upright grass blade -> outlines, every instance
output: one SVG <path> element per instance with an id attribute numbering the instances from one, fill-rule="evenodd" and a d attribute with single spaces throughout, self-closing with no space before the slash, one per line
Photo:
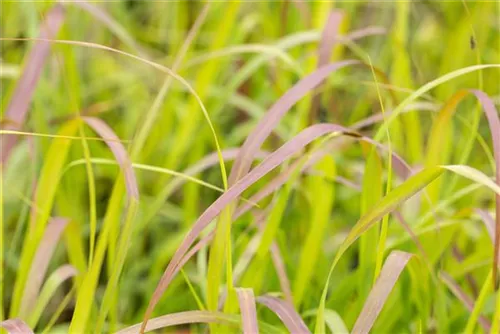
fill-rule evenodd
<path id="1" fill-rule="evenodd" d="M 25 318 L 32 312 L 45 276 L 47 269 L 60 237 L 62 233 L 69 221 L 64 218 L 53 218 L 49 223 L 41 240 L 33 260 L 31 268 L 29 272 L 27 280 L 30 283 L 26 285 L 21 302 L 19 314 L 20 317 Z"/>
<path id="2" fill-rule="evenodd" d="M 388 223 L 389 216 L 387 215 L 382 218 L 380 230 L 379 240 L 377 246 L 377 252 L 375 264 L 374 275 L 374 283 L 377 278 L 380 272 L 382 265 L 384 255 L 385 251 L 385 247 L 388 231 Z M 386 195 L 391 190 L 392 184 L 392 160 L 392 142 L 389 129 L 386 135 L 387 135 L 388 149 L 388 170 L 386 186 Z M 370 56 L 367 56 L 369 64 L 375 84 L 378 98 L 384 119 L 384 124 L 386 120 L 385 115 L 385 109 L 377 79 L 375 71 Z"/>
<path id="3" fill-rule="evenodd" d="M 243 333 L 250 334 L 259 333 L 255 301 L 254 295 L 252 289 L 242 288 L 236 288 L 236 290 L 240 307 L 243 327 Z"/>
<path id="4" fill-rule="evenodd" d="M 257 302 L 264 305 L 274 312 L 278 316 L 288 329 L 292 333 L 311 333 L 307 327 L 301 318 L 294 309 L 293 305 L 289 304 L 285 301 L 275 297 L 269 296 L 261 296 L 257 298 Z"/>
<path id="5" fill-rule="evenodd" d="M 33 332 L 29 326 L 23 321 L 19 319 L 15 318 L 14 319 L 10 319 L 0 322 L 0 327 L 4 328 L 10 334 L 33 334 Z"/>
<path id="6" fill-rule="evenodd" d="M 391 69 L 391 82 L 399 86 L 413 88 L 413 81 L 411 77 L 411 60 L 408 51 L 408 32 L 410 24 L 410 11 L 411 3 L 407 2 L 394 2 L 395 10 L 395 20 L 392 32 L 392 36 L 391 51 L 394 58 Z M 411 112 L 401 115 L 401 119 L 403 124 L 403 129 L 404 138 L 394 138 L 395 145 L 399 145 L 398 148 L 403 149 L 408 155 L 406 157 L 410 163 L 415 163 L 422 160 L 423 141 L 419 114 Z"/>
<path id="7" fill-rule="evenodd" d="M 319 42 L 317 68 L 320 68 L 325 65 L 330 61 L 331 56 L 336 40 L 340 27 L 341 22 L 343 18 L 343 15 L 341 11 L 334 11 L 336 10 L 330 12 L 327 20 L 322 32 L 320 43 Z M 310 118 L 309 122 L 311 124 L 315 123 L 319 119 L 318 114 L 321 101 L 321 97 L 319 93 L 319 87 L 314 90 L 312 101 L 311 103 Z"/>
<path id="8" fill-rule="evenodd" d="M 360 212 L 362 215 L 366 213 L 377 204 L 383 196 L 383 179 L 382 162 L 376 150 L 372 148 L 368 148 L 368 155 L 366 161 L 363 177 L 363 181 L 361 197 Z M 375 268 L 377 253 L 377 241 L 379 238 L 379 229 L 375 226 L 360 237 L 359 264 L 359 288 L 360 300 L 365 300 L 370 290 L 373 280 L 367 281 L 367 277 L 375 277 Z"/>
<path id="9" fill-rule="evenodd" d="M 167 75 L 160 90 L 156 96 L 151 107 L 146 115 L 144 120 L 140 128 L 135 137 L 131 152 L 132 159 L 136 159 L 144 146 L 147 138 L 159 114 L 161 105 L 165 98 L 165 97 L 171 86 L 173 79 L 172 75 Z M 172 66 L 172 70 L 177 73 L 188 51 L 199 32 L 206 19 L 210 6 L 210 4 L 206 4 L 194 23 L 182 45 L 180 50 L 177 52 L 175 60 Z"/>
<path id="10" fill-rule="evenodd" d="M 44 66 L 50 52 L 50 43 L 46 41 L 37 40 L 30 52 L 27 56 L 22 74 L 17 82 L 3 117 L 10 120 L 9 124 L 1 128 L 8 130 L 19 130 L 22 126 L 26 118 L 31 99 Z M 42 39 L 51 39 L 56 36 L 65 18 L 64 7 L 60 4 L 56 4 L 47 14 L 40 31 L 39 37 Z M 2 139 L 1 162 L 6 163 L 12 149 L 17 141 L 17 136 L 8 136 Z"/>
<path id="11" fill-rule="evenodd" d="M 98 118 L 84 117 L 83 120 L 97 133 L 103 138 L 112 139 L 105 142 L 112 152 L 121 169 L 121 175 L 124 175 L 125 183 L 129 200 L 129 204 L 126 223 L 130 224 L 135 215 L 135 207 L 139 197 L 139 192 L 135 174 L 133 170 L 132 165 L 127 152 L 123 145 L 119 143 L 118 138 L 111 128 L 104 122 Z M 114 275 L 118 275 L 117 277 L 110 277 L 110 283 L 114 280 L 118 280 L 118 277 L 121 271 L 122 262 L 115 260 L 116 257 L 123 258 L 124 261 L 127 249 L 123 247 L 120 251 L 124 253 L 116 253 L 116 243 L 118 236 L 119 224 L 115 224 L 110 230 L 108 250 L 108 265 L 110 276 Z M 107 285 L 107 294 L 114 292 L 113 296 L 109 295 L 103 302 L 101 312 L 98 314 L 105 317 L 109 309 L 112 305 L 103 306 L 106 304 L 112 304 L 111 298 L 114 298 L 113 302 L 116 303 L 118 298 L 118 291 L 113 287 L 114 290 L 108 290 L 112 284 Z M 125 226 L 123 232 L 132 233 Z M 90 160 L 86 163 L 90 166 Z M 129 239 L 130 236 L 124 237 Z"/>
<path id="12" fill-rule="evenodd" d="M 489 293 L 492 286 L 492 271 L 490 270 L 488 274 L 480 291 L 479 295 L 476 300 L 470 316 L 467 321 L 466 328 L 465 326 L 464 333 L 466 334 L 470 334 L 474 333 L 474 329 L 482 311 Z"/>
<path id="13" fill-rule="evenodd" d="M 127 252 L 130 245 L 133 228 L 132 224 L 136 215 L 138 207 L 138 202 L 136 198 L 131 197 L 122 231 L 118 245 L 117 254 L 110 276 L 103 298 L 96 325 L 95 331 L 98 333 L 102 332 L 104 323 L 112 303 L 118 298 L 118 281 L 124 265 Z"/>
<path id="14" fill-rule="evenodd" d="M 112 129 L 105 123 L 98 118 L 84 117 L 84 121 L 96 132 L 103 138 L 110 149 L 121 168 L 127 190 L 128 204 L 125 222 L 120 238 L 118 250 L 112 249 L 113 254 L 107 254 L 114 259 L 110 274 L 110 279 L 105 294 L 105 298 L 101 307 L 100 317 L 99 321 L 102 324 L 112 303 L 112 299 L 117 297 L 111 293 L 117 293 L 115 287 L 121 272 L 125 259 L 132 230 L 132 223 L 136 213 L 139 197 L 139 193 L 136 179 L 128 153 Z M 92 297 L 95 291 L 104 258 L 106 247 L 110 244 L 114 245 L 117 240 L 110 240 L 113 232 L 118 230 L 119 224 L 121 197 L 115 196 L 109 206 L 114 210 L 108 210 L 105 217 L 102 229 L 97 245 L 94 259 L 91 266 L 84 277 L 81 288 L 77 295 L 75 310 L 69 331 L 84 332 L 86 328 L 92 302 Z M 115 187 L 120 187 L 120 183 L 116 183 Z"/>
<path id="15" fill-rule="evenodd" d="M 444 105 L 434 121 L 430 132 L 425 162 L 425 166 L 434 166 L 440 164 L 447 164 L 450 152 L 448 130 L 447 130 L 450 126 L 450 120 L 457 105 L 460 101 L 467 93 L 466 91 L 460 91 L 453 95 Z M 436 180 L 436 182 L 429 186 L 428 193 L 431 203 L 435 203 L 439 197 L 439 192 L 442 187 L 442 180 Z"/>
<path id="16" fill-rule="evenodd" d="M 380 313 L 389 295 L 397 281 L 402 271 L 412 256 L 412 254 L 400 251 L 393 251 L 388 257 L 376 282 L 373 287 L 355 324 L 352 333 L 369 333 L 376 319 Z"/>
<path id="17" fill-rule="evenodd" d="M 47 305 L 57 289 L 64 281 L 77 275 L 77 270 L 72 266 L 67 264 L 58 268 L 52 273 L 44 284 L 37 301 L 33 306 L 33 309 L 28 318 L 28 323 L 32 328 L 36 328 L 40 317 L 47 306 Z"/>
<path id="18" fill-rule="evenodd" d="M 297 275 L 294 282 L 294 291 L 293 295 L 295 304 L 298 308 L 300 306 L 304 296 L 307 292 L 311 280 L 320 254 L 323 246 L 325 230 L 330 219 L 331 211 L 334 205 L 335 187 L 321 176 L 310 175 L 307 180 L 307 186 L 310 198 L 314 199 L 312 204 L 309 229 L 300 253 L 300 257 L 297 269 Z M 336 174 L 335 163 L 331 156 L 326 156 L 318 163 L 317 170 L 321 172 L 328 177 L 334 178 Z M 317 193 L 322 195 L 316 198 Z"/>
<path id="19" fill-rule="evenodd" d="M 30 268 L 37 248 L 43 236 L 45 229 L 56 193 L 61 174 L 71 143 L 69 139 L 59 139 L 54 139 L 45 158 L 45 162 L 40 173 L 34 201 L 38 210 L 38 214 L 32 216 L 29 227 L 24 240 L 20 263 L 21 270 L 19 271 L 14 288 L 10 312 L 13 318 L 19 313 L 22 298 L 25 288 L 28 276 L 28 268 Z M 70 121 L 60 130 L 59 134 L 64 135 L 73 135 L 78 129 L 78 121 Z"/>
<path id="20" fill-rule="evenodd" d="M 72 288 L 64 297 L 57 308 L 53 313 L 50 319 L 47 324 L 41 332 L 43 334 L 51 333 L 50 332 L 51 330 L 54 325 L 59 318 L 62 313 L 66 308 L 70 302 L 74 294 L 75 288 Z"/>

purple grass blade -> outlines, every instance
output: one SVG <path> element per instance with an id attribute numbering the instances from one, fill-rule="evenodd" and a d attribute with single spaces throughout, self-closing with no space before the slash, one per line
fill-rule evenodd
<path id="1" fill-rule="evenodd" d="M 139 195 L 138 186 L 133 168 L 130 160 L 127 151 L 114 132 L 105 122 L 97 118 L 89 117 L 83 117 L 84 121 L 100 136 L 103 138 L 115 157 L 124 175 L 128 196 L 138 201 Z"/>
<path id="2" fill-rule="evenodd" d="M 12 96 L 4 114 L 4 118 L 10 121 L 5 125 L 4 130 L 19 130 L 24 123 L 33 94 L 45 63 L 50 53 L 50 42 L 46 41 L 36 41 L 33 46 L 26 59 L 23 72 L 17 83 Z M 39 38 L 46 39 L 50 39 L 55 38 L 63 22 L 65 15 L 64 7 L 58 4 L 49 10 L 43 23 L 40 29 Z M 0 135 L 1 143 L 1 162 L 5 163 L 10 155 L 11 150 L 15 145 L 17 141 L 17 136 L 13 135 Z"/>
<path id="3" fill-rule="evenodd" d="M 212 204 L 204 212 L 195 223 L 175 253 L 172 259 L 164 273 L 151 299 L 147 310 L 144 317 L 146 322 L 161 297 L 171 281 L 179 263 L 201 232 L 206 227 L 219 215 L 222 210 L 232 202 L 253 184 L 294 154 L 298 152 L 315 139 L 331 132 L 342 132 L 351 133 L 348 129 L 338 125 L 332 124 L 316 124 L 304 130 L 295 137 L 267 157 L 262 163 L 257 166 L 248 174 L 231 187 Z"/>
<path id="4" fill-rule="evenodd" d="M 319 124 L 310 127 L 304 130 L 299 134 L 270 155 L 260 164 L 223 194 L 208 208 L 204 212 L 195 223 L 173 256 L 152 296 L 144 317 L 145 321 L 150 317 L 151 313 L 171 281 L 176 271 L 181 260 L 204 228 L 208 226 L 212 220 L 218 216 L 222 210 L 239 196 L 244 191 L 295 153 L 299 151 L 316 138 L 331 132 L 346 132 L 350 133 L 349 130 L 341 126 L 333 124 Z"/>
<path id="5" fill-rule="evenodd" d="M 155 330 L 178 325 L 200 323 L 231 323 L 230 317 L 220 312 L 202 311 L 186 311 L 184 312 L 174 313 L 151 319 L 146 326 L 145 332 L 149 332 Z M 139 323 L 116 332 L 116 334 L 136 334 L 140 331 L 142 323 Z"/>
<path id="6" fill-rule="evenodd" d="M 14 319 L 10 319 L 0 322 L 0 327 L 4 328 L 9 334 L 33 334 L 33 332 L 29 326 L 23 321 L 19 319 L 15 318 Z"/>
<path id="7" fill-rule="evenodd" d="M 469 312 L 472 312 L 474 307 L 474 302 L 471 297 L 468 296 L 458 284 L 450 275 L 445 272 L 441 271 L 440 276 L 442 280 L 447 286 L 450 290 L 462 303 Z M 490 331 L 491 325 L 487 318 L 481 315 L 478 321 L 485 331 L 488 332 Z"/>
<path id="8" fill-rule="evenodd" d="M 356 322 L 352 331 L 353 334 L 364 333 L 368 334 L 381 311 L 385 303 L 385 302 L 397 281 L 402 271 L 412 256 L 412 254 L 400 251 L 393 251 L 388 257 L 381 271 L 379 276 L 370 293 Z"/>
<path id="9" fill-rule="evenodd" d="M 300 161 L 296 161 L 289 167 L 286 170 L 270 181 L 260 190 L 249 198 L 247 203 L 243 203 L 235 212 L 234 219 L 241 217 L 245 213 L 253 207 L 251 203 L 257 203 L 264 198 L 273 193 L 285 183 L 298 165 L 300 164 Z M 406 179 L 412 172 L 411 168 L 397 153 L 392 152 L 393 169 L 402 179 Z M 324 156 L 331 153 L 332 146 L 327 149 L 317 151 L 312 153 L 310 159 L 306 162 L 302 168 L 302 171 L 309 169 Z M 366 141 L 384 150 L 388 149 L 381 144 L 378 143 L 367 137 L 359 137 L 358 139 Z M 360 188 L 351 182 L 347 181 L 349 186 L 355 188 Z M 340 179 L 339 182 L 342 183 L 346 179 Z"/>
<path id="10" fill-rule="evenodd" d="M 493 243 L 494 243 L 495 229 L 495 222 L 494 220 L 489 213 L 485 210 L 480 209 L 476 209 L 475 211 L 481 218 L 489 235 L 492 242 Z"/>
<path id="11" fill-rule="evenodd" d="M 340 24 L 343 18 L 343 13 L 338 10 L 333 10 L 329 15 L 326 23 L 323 29 L 319 47 L 318 52 L 318 64 L 317 68 L 320 68 L 327 64 L 331 56 L 332 50 L 337 36 L 339 31 Z"/>
<path id="12" fill-rule="evenodd" d="M 292 334 L 299 333 L 311 333 L 307 327 L 300 316 L 295 310 L 293 306 L 287 302 L 278 298 L 270 296 L 262 296 L 257 298 L 257 302 L 264 305 L 274 312 L 281 320 Z"/>
<path id="13" fill-rule="evenodd" d="M 262 163 L 257 166 L 223 194 L 213 203 L 204 212 L 198 219 L 190 230 L 172 258 L 154 292 L 144 316 L 144 322 L 146 323 L 156 305 L 174 277 L 180 269 L 179 265 L 185 256 L 186 253 L 199 235 L 220 213 L 223 209 L 236 199 L 248 188 L 264 176 L 282 163 L 296 153 L 301 151 L 304 147 L 317 138 L 329 133 L 339 132 L 350 135 L 358 139 L 367 141 L 376 144 L 373 140 L 351 132 L 350 129 L 334 124 L 316 124 L 304 130 L 267 157 Z"/>
<path id="14" fill-rule="evenodd" d="M 256 126 L 254 131 L 248 136 L 241 148 L 239 155 L 236 159 L 232 168 L 229 178 L 229 186 L 233 185 L 250 170 L 254 155 L 282 118 L 290 109 L 296 103 L 311 90 L 315 88 L 333 72 L 344 67 L 359 64 L 358 61 L 349 60 L 327 65 L 320 68 L 301 80 L 285 93 L 268 111 Z"/>
<path id="15" fill-rule="evenodd" d="M 249 198 L 249 203 L 242 203 L 236 210 L 234 214 L 233 219 L 235 220 L 240 217 L 253 207 L 250 203 L 257 203 L 266 197 L 273 193 L 283 185 L 289 178 L 292 174 L 295 169 L 299 166 L 301 161 L 296 161 L 286 169 L 286 170 L 270 181 L 261 189 Z"/>
<path id="16" fill-rule="evenodd" d="M 500 120 L 496 109 L 494 103 L 488 95 L 481 91 L 477 90 L 470 90 L 470 92 L 476 96 L 482 106 L 487 118 L 492 138 L 496 168 L 496 182 L 500 187 Z M 496 214 L 495 231 L 493 261 L 492 267 L 493 273 L 493 281 L 496 290 L 498 288 L 497 279 L 497 271 L 500 246 L 500 195 L 496 194 L 495 199 Z"/>
<path id="17" fill-rule="evenodd" d="M 20 315 L 28 315 L 34 306 L 47 271 L 49 263 L 62 233 L 69 222 L 67 218 L 56 217 L 58 218 L 52 218 L 47 226 L 43 237 L 38 247 L 29 272 L 27 280 L 28 284 L 26 284 L 20 306 Z"/>
<path id="18" fill-rule="evenodd" d="M 271 255 L 274 266 L 279 279 L 281 289 L 285 298 L 285 301 L 291 305 L 293 305 L 293 299 L 290 282 L 287 275 L 285 265 L 279 248 L 275 241 L 271 244 L 270 251 Z"/>
<path id="19" fill-rule="evenodd" d="M 66 280 L 79 274 L 76 268 L 72 265 L 68 264 L 64 264 L 56 269 L 54 272 L 57 276 L 61 282 Z"/>
<path id="20" fill-rule="evenodd" d="M 241 312 L 243 332 L 245 334 L 252 334 L 259 333 L 258 324 L 254 294 L 252 289 L 246 288 L 236 288 L 237 295 Z"/>
<path id="21" fill-rule="evenodd" d="M 291 0 L 291 2 L 294 6 L 299 12 L 303 21 L 304 21 L 306 27 L 310 27 L 311 25 L 311 13 L 310 9 L 306 3 L 302 0 Z"/>
<path id="22" fill-rule="evenodd" d="M 330 60 L 333 47 L 335 44 L 341 22 L 343 18 L 343 13 L 337 10 L 333 10 L 329 15 L 326 23 L 323 29 L 321 39 L 319 44 L 318 53 L 318 62 L 317 67 L 318 69 L 326 65 Z M 315 88 L 311 105 L 310 116 L 310 123 L 313 124 L 318 119 L 318 114 L 321 102 L 321 97 L 319 91 L 321 84 Z"/>

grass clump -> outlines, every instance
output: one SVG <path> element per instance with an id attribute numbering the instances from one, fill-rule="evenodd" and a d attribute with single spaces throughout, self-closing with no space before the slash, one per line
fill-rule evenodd
<path id="1" fill-rule="evenodd" d="M 0 213 L 0 332 L 133 333 L 178 328 L 196 332 L 228 332 L 403 333 L 499 332 L 500 321 L 497 262 L 500 245 L 500 84 L 499 5 L 494 2 L 273 2 L 185 2 L 181 1 L 65 2 L 2 2 Z"/>

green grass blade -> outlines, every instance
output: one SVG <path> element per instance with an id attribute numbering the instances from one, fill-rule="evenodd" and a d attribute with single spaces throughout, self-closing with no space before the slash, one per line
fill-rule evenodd
<path id="1" fill-rule="evenodd" d="M 395 188 L 388 194 L 371 210 L 362 216 L 346 237 L 336 254 L 329 272 L 319 305 L 316 323 L 316 332 L 324 332 L 324 312 L 329 283 L 333 270 L 342 256 L 349 247 L 358 238 L 370 228 L 373 224 L 384 216 L 392 211 L 399 205 L 422 189 L 438 177 L 443 173 L 443 169 L 438 166 L 433 168 L 428 168 L 412 176 L 399 186 Z"/>
<path id="2" fill-rule="evenodd" d="M 28 268 L 30 268 L 37 247 L 43 235 L 44 230 L 49 218 L 47 213 L 51 211 L 62 171 L 71 143 L 69 139 L 54 139 L 45 158 L 45 163 L 41 171 L 35 197 L 35 205 L 41 210 L 42 214 L 33 217 L 23 243 L 23 250 L 21 255 L 20 264 L 21 269 L 18 274 L 14 288 L 10 314 L 14 317 L 18 314 L 22 296 L 28 275 Z M 78 130 L 78 121 L 71 121 L 64 126 L 58 133 L 62 135 L 72 135 Z"/>
<path id="3" fill-rule="evenodd" d="M 325 230 L 330 220 L 330 216 L 334 203 L 335 190 L 332 184 L 323 178 L 326 177 L 334 179 L 336 175 L 335 162 L 331 156 L 325 156 L 318 164 L 316 169 L 322 173 L 322 176 L 310 175 L 307 180 L 307 185 L 312 201 L 310 224 L 308 232 L 303 245 L 297 269 L 297 275 L 294 282 L 293 295 L 295 305 L 299 307 L 308 288 L 322 248 L 324 240 Z M 322 196 L 316 197 L 319 193 Z"/>

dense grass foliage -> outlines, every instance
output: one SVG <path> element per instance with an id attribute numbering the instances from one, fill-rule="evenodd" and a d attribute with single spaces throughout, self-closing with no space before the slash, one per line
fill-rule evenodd
<path id="1" fill-rule="evenodd" d="M 500 307 L 497 265 L 500 233 L 500 3 L 483 1 L 396 1 L 392 2 L 348 1 L 315 2 L 295 0 L 251 2 L 128 1 L 1 2 L 1 111 L 0 326 L 9 332 L 133 333 L 148 331 L 302 333 L 306 332 L 359 333 L 500 333 Z"/>

